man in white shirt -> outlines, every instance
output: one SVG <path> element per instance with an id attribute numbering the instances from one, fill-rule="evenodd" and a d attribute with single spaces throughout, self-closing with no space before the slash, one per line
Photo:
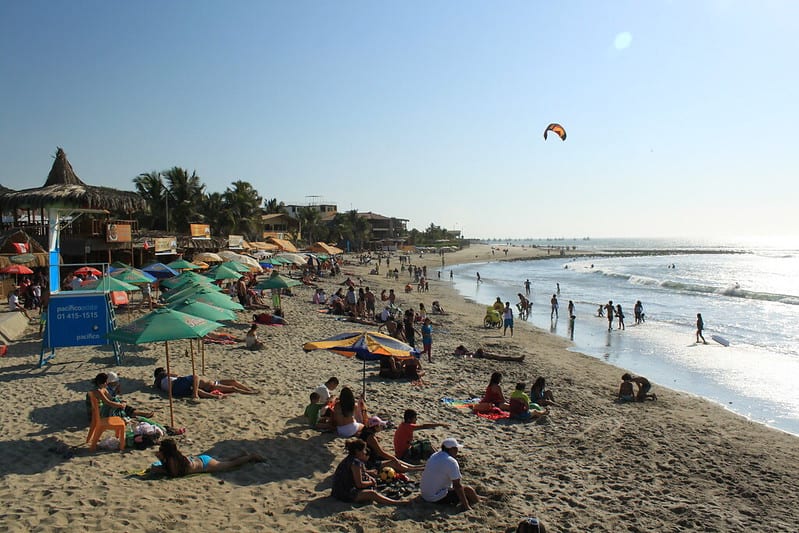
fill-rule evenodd
<path id="1" fill-rule="evenodd" d="M 462 447 L 455 438 L 448 438 L 442 441 L 441 450 L 433 454 L 427 461 L 420 483 L 421 497 L 428 502 L 452 505 L 460 503 L 464 510 L 470 510 L 471 506 L 479 502 L 480 498 L 472 487 L 462 484 L 460 472 L 456 457 Z"/>
<path id="2" fill-rule="evenodd" d="M 19 312 L 23 313 L 26 318 L 30 321 L 31 319 L 30 315 L 28 315 L 27 311 L 19 302 L 19 289 L 14 289 L 11 293 L 8 298 L 9 306 L 9 311 L 14 312 Z"/>

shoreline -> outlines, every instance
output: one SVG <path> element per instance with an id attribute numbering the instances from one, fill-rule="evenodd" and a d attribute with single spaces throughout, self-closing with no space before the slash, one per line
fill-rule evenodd
<path id="1" fill-rule="evenodd" d="M 149 388 L 153 368 L 164 363 L 164 345 L 133 346 L 120 367 L 112 367 L 108 347 L 59 349 L 51 366 L 35 369 L 38 343 L 32 337 L 35 328 L 0 361 L 0 377 L 6 389 L 7 407 L 0 415 L 0 468 L 5 482 L 0 494 L 7 503 L 6 517 L 0 523 L 12 531 L 102 527 L 112 515 L 125 530 L 164 531 L 177 524 L 222 530 L 289 531 L 373 530 L 400 531 L 509 531 L 525 516 L 539 516 L 551 531 L 681 531 L 734 530 L 789 531 L 799 529 L 799 485 L 794 466 L 799 460 L 799 443 L 794 436 L 747 420 L 709 401 L 653 383 L 659 401 L 624 405 L 613 403 L 622 369 L 570 349 L 569 341 L 533 327 L 517 327 L 513 338 L 482 327 L 483 305 L 467 302 L 446 280 L 434 277 L 442 258 L 428 255 L 411 261 L 432 271 L 429 293 L 402 293 L 408 274 L 398 282 L 369 274 L 366 266 L 344 265 L 341 272 L 360 277 L 378 294 L 382 288 L 395 288 L 403 308 L 438 299 L 449 314 L 435 317 L 432 365 L 424 361 L 426 387 L 379 378 L 376 366 L 367 367 L 367 401 L 373 413 L 398 424 L 405 408 L 417 409 L 421 422 L 449 422 L 452 428 L 418 432 L 437 447 L 443 437 L 454 436 L 466 446 L 459 459 L 464 480 L 486 499 L 467 514 L 421 502 L 403 507 L 346 504 L 330 498 L 330 476 L 341 458 L 344 440 L 307 428 L 300 417 L 312 389 L 331 375 L 360 391 L 362 363 L 328 352 L 302 352 L 302 343 L 348 330 L 366 328 L 315 312 L 309 288 L 299 287 L 294 296 L 283 298 L 289 326 L 258 328 L 266 349 L 256 353 L 234 346 L 206 345 L 206 376 L 238 378 L 261 390 L 261 395 L 192 402 L 175 400 L 176 424 L 189 430 L 179 445 L 184 452 L 231 456 L 242 450 L 264 454 L 268 462 L 222 474 L 144 481 L 130 474 L 152 462 L 152 450 L 89 454 L 82 446 L 70 460 L 52 452 L 51 436 L 78 447 L 87 435 L 82 400 L 94 373 L 114 369 L 131 403 L 157 409 L 156 420 L 166 421 L 166 398 Z M 516 383 L 544 375 L 559 404 L 542 423 L 495 423 L 443 404 L 441 397 L 464 398 L 482 395 L 492 370 L 504 373 L 503 389 L 508 395 Z M 454 357 L 451 350 L 459 344 L 526 356 L 523 364 Z M 490 245 L 478 245 L 445 256 L 445 262 L 467 263 L 491 260 Z M 170 343 L 173 368 L 179 373 L 190 373 L 186 342 Z M 342 283 L 344 277 L 320 283 L 330 292 Z M 243 338 L 242 323 L 223 330 Z M 246 311 L 238 314 L 241 323 L 252 317 Z M 381 440 L 391 450 L 390 431 Z M 133 493 L 139 505 L 130 506 Z"/>

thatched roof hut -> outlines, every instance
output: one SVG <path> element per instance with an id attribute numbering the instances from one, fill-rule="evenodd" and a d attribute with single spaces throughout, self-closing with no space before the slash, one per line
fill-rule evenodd
<path id="1" fill-rule="evenodd" d="M 0 191 L 0 211 L 10 211 L 16 209 L 42 209 L 52 207 L 107 210 L 119 213 L 131 213 L 144 210 L 146 204 L 142 197 L 134 192 L 122 191 L 113 188 L 87 185 L 76 175 L 63 149 L 59 147 L 56 153 L 55 160 L 43 187 L 12 191 Z"/>

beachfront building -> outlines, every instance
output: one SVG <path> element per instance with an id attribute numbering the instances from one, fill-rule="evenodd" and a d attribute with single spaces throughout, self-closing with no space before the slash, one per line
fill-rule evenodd
<path id="1" fill-rule="evenodd" d="M 361 212 L 357 215 L 368 222 L 371 228 L 371 248 L 379 250 L 386 250 L 390 251 L 397 250 L 406 240 L 408 219 L 385 216 L 371 212 Z"/>
<path id="2" fill-rule="evenodd" d="M 286 240 L 292 240 L 291 238 L 299 232 L 300 221 L 288 213 L 269 213 L 261 215 L 261 219 L 263 226 L 263 232 L 262 236 L 266 241 L 270 238 L 274 238 Z"/>

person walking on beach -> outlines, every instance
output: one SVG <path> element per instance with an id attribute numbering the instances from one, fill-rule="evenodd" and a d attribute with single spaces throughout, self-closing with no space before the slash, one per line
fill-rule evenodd
<path id="1" fill-rule="evenodd" d="M 530 296 L 531 292 L 531 283 L 529 279 L 526 279 L 525 283 L 524 284 L 525 290 L 525 294 L 526 296 Z"/>
<path id="2" fill-rule="evenodd" d="M 433 331 L 431 318 L 425 316 L 421 329 L 423 348 L 423 353 L 426 353 L 428 358 L 428 362 L 432 363 L 432 356 L 431 352 L 432 346 L 432 331 Z"/>
<path id="3" fill-rule="evenodd" d="M 605 309 L 608 321 L 608 331 L 612 330 L 612 326 L 614 317 L 614 308 L 612 300 L 609 300 L 608 304 L 605 305 Z"/>
<path id="4" fill-rule="evenodd" d="M 481 277 L 479 272 L 476 272 L 476 274 L 477 282 L 480 283 L 482 282 Z"/>
<path id="5" fill-rule="evenodd" d="M 574 316 L 575 305 L 574 304 L 572 300 L 569 300 L 568 307 L 568 312 L 570 317 Z"/>
<path id="6" fill-rule="evenodd" d="M 696 343 L 699 343 L 700 337 L 704 344 L 708 344 L 705 339 L 702 333 L 704 328 L 704 324 L 703 319 L 701 313 L 697 313 L 696 330 Z"/>
<path id="7" fill-rule="evenodd" d="M 623 330 L 625 329 L 624 319 L 624 315 L 623 313 L 621 304 L 617 304 L 616 309 L 616 313 L 618 321 L 618 329 Z"/>
<path id="8" fill-rule="evenodd" d="M 513 312 L 509 301 L 505 302 L 505 307 L 503 311 L 503 320 L 504 326 L 503 335 L 504 337 L 509 327 L 511 332 L 511 336 L 513 336 Z"/>
<path id="9" fill-rule="evenodd" d="M 558 318 L 558 302 L 556 294 L 553 294 L 551 300 L 551 319 L 554 318 Z"/>

